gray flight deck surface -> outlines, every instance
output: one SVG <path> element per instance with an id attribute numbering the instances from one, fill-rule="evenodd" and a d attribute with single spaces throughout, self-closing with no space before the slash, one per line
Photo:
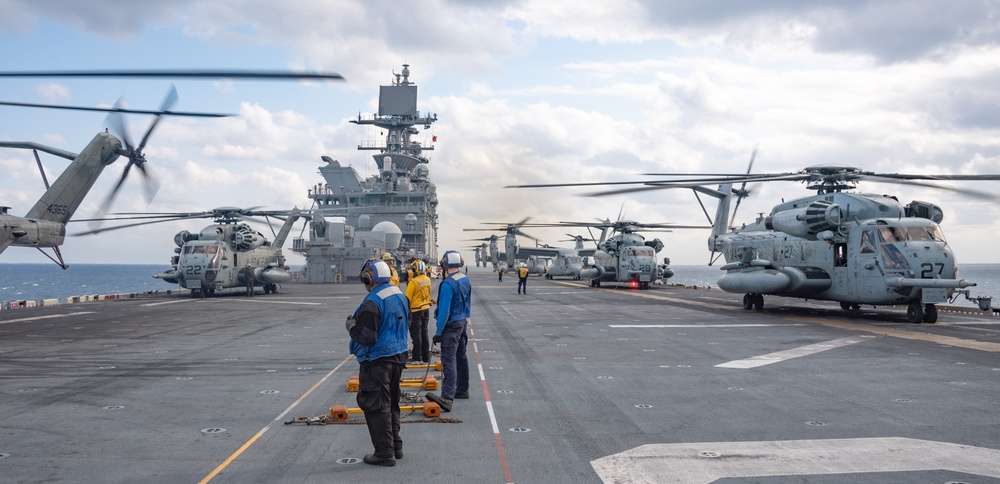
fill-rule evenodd
<path id="1" fill-rule="evenodd" d="M 332 404 L 357 405 L 345 382 L 359 366 L 349 354 L 343 321 L 365 294 L 361 285 L 285 285 L 281 294 L 250 298 L 228 293 L 206 300 L 173 295 L 0 312 L 0 482 L 255 482 L 280 483 L 377 482 L 558 482 L 887 483 L 1000 482 L 1000 320 L 989 316 L 942 312 L 937 325 L 905 323 L 905 309 L 882 308 L 850 316 L 830 304 L 768 297 L 764 312 L 742 310 L 741 295 L 663 286 L 647 291 L 585 287 L 585 283 L 529 279 L 529 295 L 516 295 L 516 279 L 471 270 L 474 292 L 470 345 L 471 399 L 457 400 L 453 411 L 442 415 L 463 423 L 405 423 L 402 429 L 405 457 L 390 469 L 356 462 L 372 449 L 365 425 L 283 425 L 294 417 L 324 415 Z M 424 370 L 408 370 L 403 376 L 421 377 Z M 424 420 L 419 413 L 403 421 Z"/>

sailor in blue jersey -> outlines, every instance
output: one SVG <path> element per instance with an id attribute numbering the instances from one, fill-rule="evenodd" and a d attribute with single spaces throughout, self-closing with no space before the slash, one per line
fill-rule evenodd
<path id="1" fill-rule="evenodd" d="M 389 466 L 395 465 L 395 460 L 403 457 L 400 431 L 400 381 L 402 372 L 408 357 L 409 304 L 399 288 L 391 283 L 391 270 L 385 262 L 373 259 L 366 262 L 359 276 L 369 293 L 353 315 L 347 318 L 346 326 L 351 338 L 350 351 L 360 362 L 358 404 L 364 414 L 375 452 L 364 456 L 363 461 L 367 464 Z"/>
<path id="2" fill-rule="evenodd" d="M 434 343 L 441 343 L 441 356 L 444 378 L 440 396 L 432 393 L 426 393 L 426 398 L 439 404 L 442 410 L 450 412 L 454 398 L 469 399 L 469 368 L 466 352 L 468 338 L 466 330 L 471 309 L 471 282 L 459 269 L 465 264 L 459 252 L 455 251 L 447 251 L 441 261 L 441 266 L 447 271 L 447 275 L 438 287 L 436 319 L 436 333 L 433 338 Z"/>

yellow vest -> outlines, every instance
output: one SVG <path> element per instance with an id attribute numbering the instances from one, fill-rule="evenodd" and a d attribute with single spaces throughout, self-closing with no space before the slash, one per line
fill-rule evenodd
<path id="1" fill-rule="evenodd" d="M 391 273 L 390 283 L 394 285 L 398 288 L 399 286 L 399 276 L 397 271 L 393 265 L 389 264 L 390 269 Z"/>
<path id="2" fill-rule="evenodd" d="M 432 283 L 429 277 L 425 275 L 418 275 L 409 279 L 406 290 L 406 296 L 409 301 L 411 312 L 415 312 L 428 309 L 431 303 L 431 289 Z"/>
<path id="3" fill-rule="evenodd" d="M 518 273 L 520 278 L 524 278 L 528 277 L 529 273 L 529 269 L 525 267 L 522 267 L 518 269 Z"/>

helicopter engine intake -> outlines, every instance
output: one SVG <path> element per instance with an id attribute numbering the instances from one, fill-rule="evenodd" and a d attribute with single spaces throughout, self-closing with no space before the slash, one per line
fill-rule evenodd
<path id="1" fill-rule="evenodd" d="M 247 227 L 241 227 L 238 231 L 234 231 L 230 237 L 230 242 L 234 250 L 243 251 L 251 250 L 260 247 L 264 244 L 264 238 L 258 233 L 253 231 Z"/>
<path id="2" fill-rule="evenodd" d="M 826 200 L 815 200 L 806 207 L 792 210 L 788 210 L 776 213 L 765 218 L 765 227 L 769 230 L 776 230 L 791 235 L 811 240 L 817 240 L 817 234 L 826 231 L 836 231 L 840 225 L 843 218 L 841 209 L 839 205 Z"/>

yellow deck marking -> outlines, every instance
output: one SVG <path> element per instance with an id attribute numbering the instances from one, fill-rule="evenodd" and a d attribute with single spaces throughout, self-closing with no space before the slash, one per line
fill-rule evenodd
<path id="1" fill-rule="evenodd" d="M 236 451 L 199 482 L 199 484 L 206 484 L 219 474 L 269 430 L 275 423 L 281 422 L 286 415 L 322 384 L 326 381 L 347 362 L 353 359 L 353 355 L 349 355 L 315 384 L 268 424 L 259 431 Z"/>

